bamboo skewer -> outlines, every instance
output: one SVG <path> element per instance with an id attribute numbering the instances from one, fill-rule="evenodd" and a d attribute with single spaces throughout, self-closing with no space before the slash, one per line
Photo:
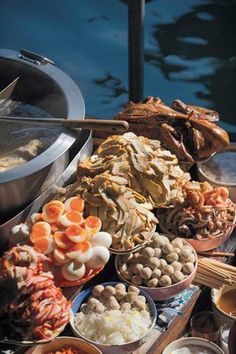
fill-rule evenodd
<path id="1" fill-rule="evenodd" d="M 198 266 L 196 275 L 194 279 L 194 282 L 213 288 L 219 289 L 223 286 L 226 285 L 230 286 L 236 284 L 236 267 L 218 261 L 210 258 L 206 258 L 200 256 L 198 260 Z"/>

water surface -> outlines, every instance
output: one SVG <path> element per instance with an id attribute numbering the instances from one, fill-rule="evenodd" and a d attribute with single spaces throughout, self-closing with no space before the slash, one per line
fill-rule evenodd
<path id="1" fill-rule="evenodd" d="M 22 48 L 37 52 L 54 60 L 59 67 L 75 80 L 80 87 L 85 99 L 87 115 L 109 118 L 116 114 L 128 99 L 127 30 L 127 1 L 117 0 L 39 0 L 2 0 L 0 16 L 0 47 L 18 50 Z M 217 110 L 221 114 L 222 124 L 226 129 L 236 131 L 235 121 L 236 111 L 235 105 L 236 59 L 236 31 L 235 27 L 236 9 L 236 1 L 186 0 L 153 0 L 146 2 L 145 33 L 145 69 L 144 96 L 151 95 L 160 96 L 168 105 L 175 97 L 196 105 L 204 105 Z"/>

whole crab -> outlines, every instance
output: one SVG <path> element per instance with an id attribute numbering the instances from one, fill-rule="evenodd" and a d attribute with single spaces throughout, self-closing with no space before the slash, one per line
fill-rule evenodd
<path id="1" fill-rule="evenodd" d="M 209 158 L 213 153 L 224 150 L 229 142 L 228 133 L 214 123 L 219 120 L 219 116 L 217 112 L 201 107 L 188 105 L 177 99 L 172 102 L 171 107 L 166 106 L 159 97 L 148 97 L 139 103 L 128 102 L 123 111 L 118 114 L 115 119 L 128 121 L 130 126 L 130 130 L 137 134 L 147 136 L 150 138 L 159 139 L 163 145 L 176 154 L 180 162 L 195 163 L 193 162 Z"/>

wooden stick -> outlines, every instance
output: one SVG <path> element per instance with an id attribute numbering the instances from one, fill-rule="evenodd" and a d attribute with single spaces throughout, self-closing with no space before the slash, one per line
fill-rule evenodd
<path id="1" fill-rule="evenodd" d="M 218 252 L 214 251 L 216 252 L 199 251 L 197 253 L 202 256 L 215 257 L 234 257 L 235 254 L 234 253 L 224 252 Z"/>

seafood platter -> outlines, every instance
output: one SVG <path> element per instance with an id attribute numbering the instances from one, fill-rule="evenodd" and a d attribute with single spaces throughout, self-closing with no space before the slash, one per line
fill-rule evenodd
<path id="1" fill-rule="evenodd" d="M 130 103 L 114 118 L 125 120 L 129 123 L 129 131 L 121 135 L 95 134 L 94 141 L 97 145 L 90 157 L 83 158 L 76 167 L 76 177 L 74 181 L 54 190 L 46 200 L 39 203 L 26 214 L 22 214 L 12 223 L 8 236 L 8 245 L 2 254 L 0 265 L 0 286 L 9 290 L 0 303 L 1 335 L 5 342 L 31 346 L 26 353 L 60 353 L 64 354 L 93 353 L 146 353 L 143 346 L 153 334 L 158 323 L 161 306 L 167 307 L 173 299 L 182 299 L 182 295 L 195 290 L 204 285 L 218 290 L 225 286 L 236 286 L 236 267 L 222 263 L 220 259 L 211 258 L 217 248 L 232 237 L 236 218 L 236 206 L 225 184 L 212 186 L 208 181 L 198 181 L 190 167 L 207 160 L 227 149 L 230 143 L 227 132 L 217 125 L 219 115 L 211 110 L 186 104 L 176 99 L 169 108 L 159 98 L 149 97 L 140 103 Z M 63 340 L 64 333 L 71 335 L 72 341 Z"/>

